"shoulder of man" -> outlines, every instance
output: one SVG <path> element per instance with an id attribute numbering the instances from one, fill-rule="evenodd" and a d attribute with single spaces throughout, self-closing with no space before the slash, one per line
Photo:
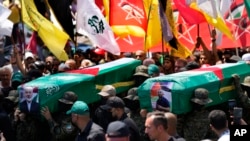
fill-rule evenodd
<path id="1" fill-rule="evenodd" d="M 88 141 L 98 141 L 96 140 L 101 141 L 105 141 L 105 134 L 103 128 L 101 127 L 97 124 L 93 122 L 93 123 L 89 132 L 89 134 L 87 138 L 88 138 Z"/>
<path id="2" fill-rule="evenodd" d="M 185 139 L 181 137 L 177 138 L 172 136 L 168 141 L 187 141 Z"/>
<path id="3" fill-rule="evenodd" d="M 101 118 L 106 116 L 107 114 L 111 114 L 111 113 L 108 109 L 106 105 L 102 105 L 98 107 L 95 111 L 95 116 L 99 118 L 101 117 Z"/>

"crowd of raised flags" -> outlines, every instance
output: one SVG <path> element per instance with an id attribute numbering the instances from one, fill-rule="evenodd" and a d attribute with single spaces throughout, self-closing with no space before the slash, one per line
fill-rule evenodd
<path id="1" fill-rule="evenodd" d="M 103 0 L 97 2 L 93 0 L 77 0 L 76 19 L 76 30 L 72 29 L 72 31 L 88 36 L 93 44 L 115 55 L 119 55 L 124 50 L 121 50 L 117 42 L 116 38 L 122 38 L 127 35 L 140 37 L 144 44 L 141 48 L 147 51 L 156 46 L 163 46 L 163 48 L 168 48 L 171 55 L 184 58 L 190 55 L 193 52 L 178 40 L 178 34 L 176 26 L 176 21 L 173 15 L 173 6 L 175 6 L 179 13 L 186 22 L 191 25 L 203 23 L 205 22 L 217 29 L 218 33 L 218 37 L 217 44 L 220 44 L 220 41 L 222 34 L 226 35 L 229 39 L 234 40 L 232 32 L 225 23 L 223 15 L 226 13 L 230 13 L 230 8 L 234 0 L 166 0 L 168 1 L 160 0 L 111 0 L 113 1 Z M 51 18 L 45 17 L 44 13 L 40 13 L 34 0 L 20 0 L 21 16 L 21 22 L 28 26 L 32 31 L 36 31 L 38 35 L 53 54 L 59 59 L 63 61 L 67 60 L 68 56 L 64 49 L 65 45 L 69 40 L 74 41 L 69 33 L 65 31 L 65 26 L 57 27 L 61 25 L 66 25 L 59 19 L 56 23 L 56 18 L 53 22 L 49 20 Z M 13 24 L 8 18 L 12 11 L 0 3 L 0 35 L 11 36 L 14 22 Z M 250 17 L 250 0 L 244 0 L 245 8 Z M 49 2 L 45 1 L 50 10 L 51 15 L 54 15 L 52 11 L 59 11 L 52 8 Z M 199 30 L 196 35 L 199 36 Z M 56 13 L 55 16 L 57 18 Z"/>

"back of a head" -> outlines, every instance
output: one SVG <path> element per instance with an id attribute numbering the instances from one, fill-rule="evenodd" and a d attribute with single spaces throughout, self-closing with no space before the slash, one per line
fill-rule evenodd
<path id="1" fill-rule="evenodd" d="M 107 138 L 118 138 L 125 137 L 129 137 L 130 132 L 129 129 L 129 128 L 124 122 L 120 121 L 114 121 L 112 122 L 108 125 L 106 135 L 107 133 Z"/>
<path id="2" fill-rule="evenodd" d="M 151 64 L 155 64 L 155 61 L 151 58 L 145 58 L 147 59 L 143 60 L 143 65 L 148 66 Z"/>
<path id="3" fill-rule="evenodd" d="M 189 61 L 185 67 L 187 70 L 191 70 L 200 68 L 200 66 L 197 62 L 193 61 L 190 62 Z"/>
<path id="4" fill-rule="evenodd" d="M 185 66 L 186 66 L 188 62 L 186 62 L 188 61 L 182 58 L 180 58 L 175 61 L 182 64 Z"/>
<path id="5" fill-rule="evenodd" d="M 107 106 L 109 106 L 111 108 L 119 108 L 124 109 L 125 108 L 125 104 L 123 100 L 119 97 L 117 96 L 112 96 L 114 97 L 110 97 L 107 101 Z"/>
<path id="6" fill-rule="evenodd" d="M 177 125 L 177 119 L 176 115 L 170 112 L 166 112 L 165 115 L 168 121 L 168 125 L 170 125 L 172 127 L 176 127 Z"/>
<path id="7" fill-rule="evenodd" d="M 226 128 L 227 128 L 228 124 L 227 126 L 227 117 L 225 112 L 221 110 L 213 110 L 209 113 L 208 117 L 210 121 L 210 123 L 216 130 L 220 130 Z"/>

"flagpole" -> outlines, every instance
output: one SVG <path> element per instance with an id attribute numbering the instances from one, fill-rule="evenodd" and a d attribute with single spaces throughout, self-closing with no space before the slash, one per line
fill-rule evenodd
<path id="1" fill-rule="evenodd" d="M 24 56 L 25 48 L 26 40 L 25 39 L 25 35 L 24 28 L 23 17 L 21 13 L 22 12 L 20 8 L 20 13 L 19 11 L 20 17 L 20 21 L 22 24 L 23 40 L 24 38 L 23 45 L 21 45 L 22 49 L 22 53 Z M 20 4 L 22 9 L 22 2 Z"/>
<path id="2" fill-rule="evenodd" d="M 197 36 L 200 37 L 200 33 L 199 35 L 200 31 L 200 27 L 198 23 L 197 25 Z"/>
<path id="3" fill-rule="evenodd" d="M 163 31 L 162 33 L 162 56 L 164 56 L 164 44 L 163 35 Z"/>
<path id="4" fill-rule="evenodd" d="M 210 25 L 208 23 L 208 26 L 210 37 L 212 37 Z"/>
<path id="5" fill-rule="evenodd" d="M 197 38 L 200 37 L 200 27 L 199 24 L 197 24 Z M 196 41 L 195 48 L 192 51 L 193 52 L 200 47 L 200 43 L 199 43 Z M 196 40 L 198 40 L 196 39 Z"/>
<path id="6" fill-rule="evenodd" d="M 152 8 L 152 1 L 154 0 L 151 0 L 148 13 L 147 22 L 147 30 L 145 35 L 144 46 L 144 50 L 146 50 L 147 34 L 148 30 L 148 25 L 150 17 L 150 15 Z M 147 51 L 149 52 L 149 48 Z"/>

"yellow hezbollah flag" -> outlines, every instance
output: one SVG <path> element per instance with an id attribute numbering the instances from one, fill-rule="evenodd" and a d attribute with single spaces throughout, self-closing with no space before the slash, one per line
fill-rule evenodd
<path id="1" fill-rule="evenodd" d="M 144 4 L 146 15 L 147 13 L 148 21 L 147 32 L 145 42 L 145 46 L 144 50 L 147 50 L 158 44 L 162 42 L 162 34 L 160 18 L 159 13 L 159 4 L 158 0 L 144 0 Z"/>
<path id="2" fill-rule="evenodd" d="M 68 59 L 68 55 L 66 53 L 64 49 L 65 46 L 67 41 L 68 41 L 69 37 L 66 33 L 60 30 L 47 19 L 44 17 L 38 12 L 33 0 L 22 0 L 22 8 L 21 8 L 23 20 L 29 27 L 38 32 L 39 37 L 41 38 L 44 43 L 48 48 L 59 60 L 64 61 Z"/>
<path id="3" fill-rule="evenodd" d="M 171 46 L 170 51 L 171 49 L 171 55 L 174 56 L 182 58 L 185 58 L 191 55 L 192 54 L 190 50 L 179 42 L 177 38 L 178 33 L 176 27 L 175 28 L 175 23 L 173 15 L 172 5 L 171 4 L 171 0 L 167 0 L 166 9 L 165 13 L 167 18 L 172 32 L 174 37 L 172 41 L 173 42 L 175 42 L 172 44 L 168 43 L 168 46 Z M 175 44 L 176 47 L 173 46 L 173 44 Z"/>

